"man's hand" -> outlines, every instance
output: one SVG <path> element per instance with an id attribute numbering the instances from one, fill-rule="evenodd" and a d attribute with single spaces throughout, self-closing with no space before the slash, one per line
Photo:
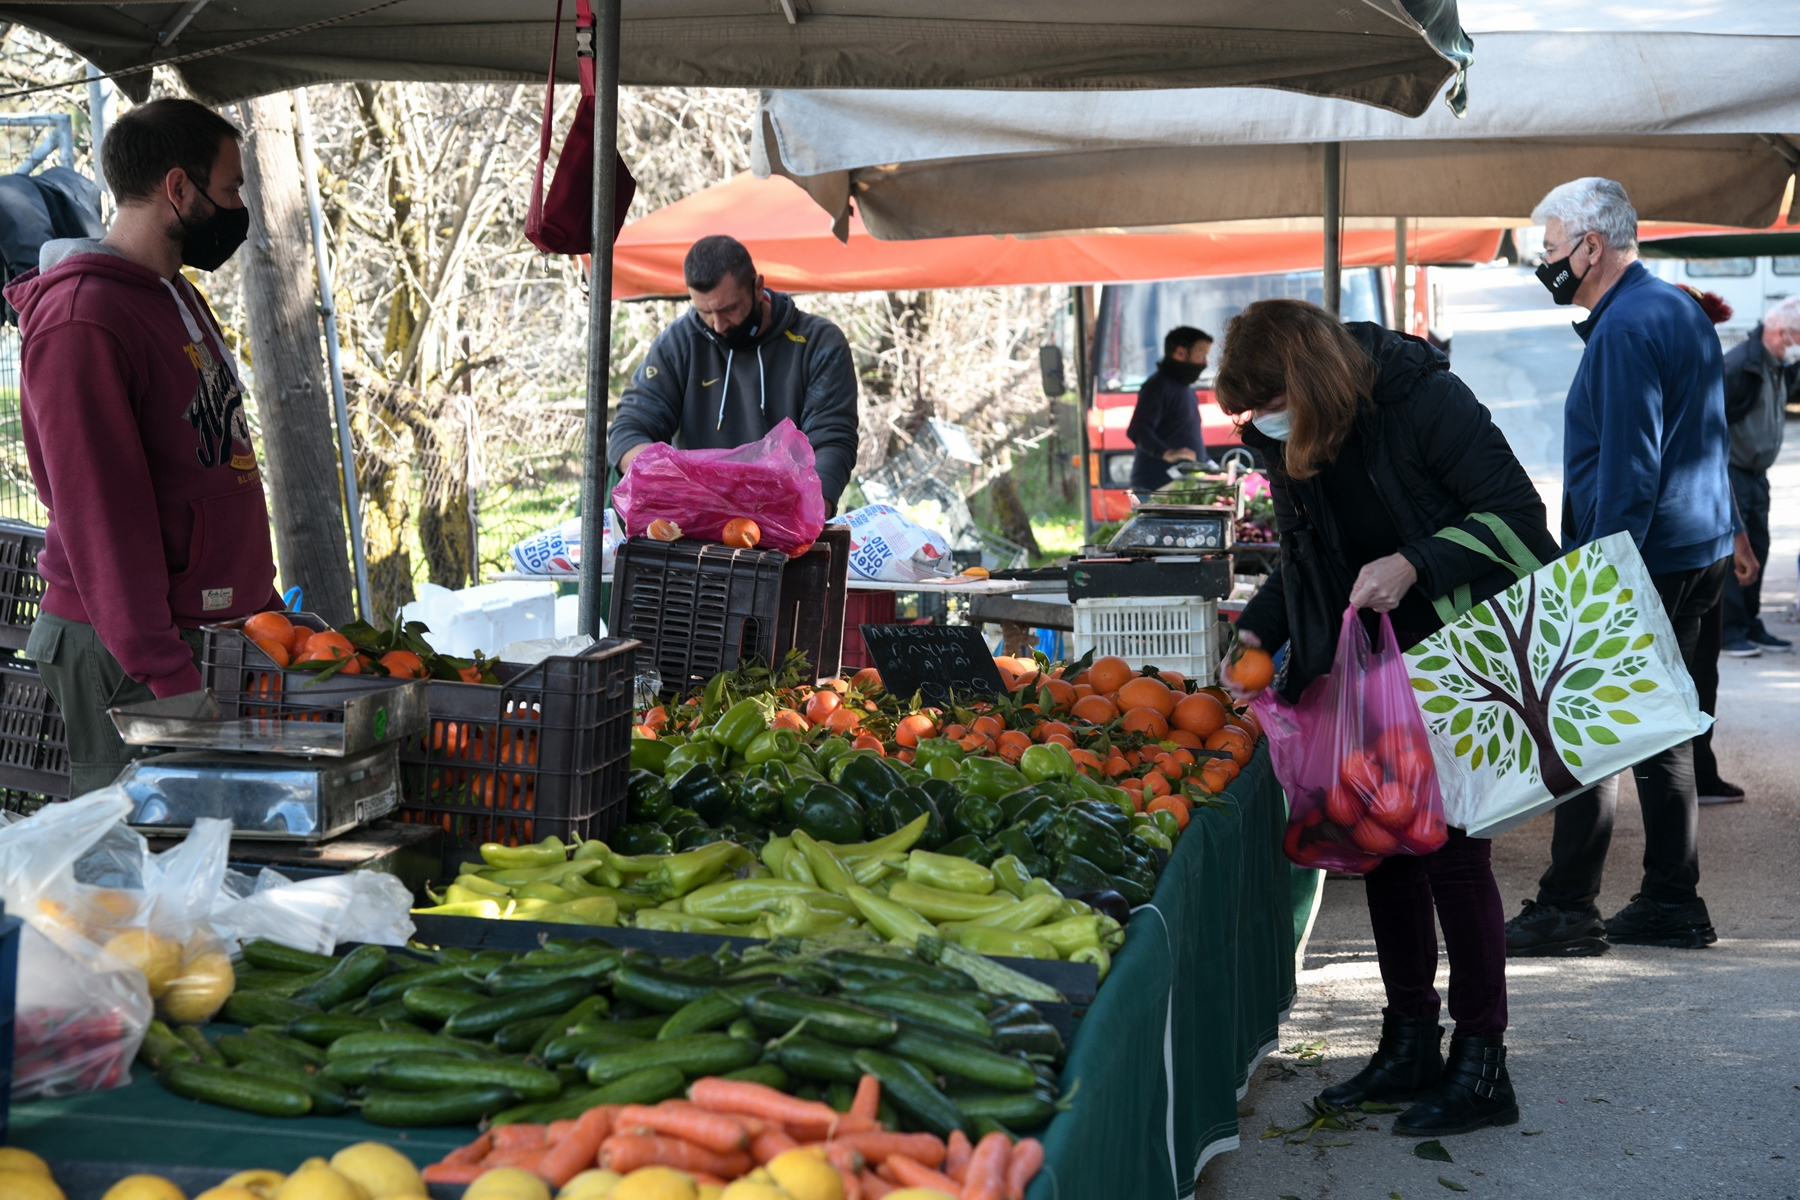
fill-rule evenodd
<path id="1" fill-rule="evenodd" d="M 1733 557 L 1733 568 L 1736 580 L 1740 587 L 1746 587 L 1756 582 L 1760 575 L 1762 567 L 1751 547 L 1747 533 L 1739 532 L 1734 536 Z"/>
<path id="2" fill-rule="evenodd" d="M 1350 592 L 1349 599 L 1353 606 L 1381 612 L 1390 612 L 1396 608 L 1405 594 L 1417 581 L 1417 569 L 1403 556 L 1397 553 L 1367 564 L 1361 570 Z"/>
<path id="3" fill-rule="evenodd" d="M 1175 448 L 1163 452 L 1161 456 L 1165 462 L 1173 463 L 1179 461 L 1197 461 L 1197 453 L 1189 448 Z"/>
<path id="4" fill-rule="evenodd" d="M 649 445 L 654 443 L 643 443 L 627 450 L 621 457 L 619 466 L 621 477 L 628 471 L 633 460 Z"/>

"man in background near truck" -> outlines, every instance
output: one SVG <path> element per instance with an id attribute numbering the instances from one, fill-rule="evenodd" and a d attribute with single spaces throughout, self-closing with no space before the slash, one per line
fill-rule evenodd
<path id="1" fill-rule="evenodd" d="M 1145 495 L 1170 482 L 1170 468 L 1179 461 L 1196 461 L 1206 453 L 1194 385 L 1205 368 L 1213 339 L 1205 331 L 1185 325 L 1170 330 L 1164 338 L 1165 356 L 1141 386 L 1127 434 L 1135 449 L 1130 485 L 1132 491 Z"/>
<path id="2" fill-rule="evenodd" d="M 857 458 L 859 431 L 857 379 L 844 333 L 827 319 L 800 311 L 790 296 L 767 289 L 746 248 L 730 237 L 715 234 L 695 242 L 684 261 L 684 279 L 693 307 L 657 336 L 623 394 L 608 436 L 608 456 L 622 475 L 645 445 L 661 442 L 683 449 L 728 449 L 759 441 L 784 418 L 791 419 L 812 446 L 828 515 L 833 515 Z"/>
<path id="3" fill-rule="evenodd" d="M 206 301 L 182 275 L 183 264 L 211 272 L 228 259 L 248 233 L 238 129 L 193 100 L 161 99 L 136 107 L 110 126 L 100 161 L 119 208 L 104 239 L 50 240 L 41 249 L 39 267 L 8 286 L 5 296 L 20 313 L 22 431 L 33 480 L 50 517 L 37 566 L 47 585 L 24 655 L 35 662 L 65 719 L 73 797 L 109 784 L 135 754 L 118 738 L 105 709 L 200 690 L 200 627 L 278 606 L 268 512 L 233 355 Z"/>
<path id="4" fill-rule="evenodd" d="M 1787 402 L 1800 386 L 1800 296 L 1786 298 L 1768 312 L 1747 339 L 1724 356 L 1726 414 L 1730 433 L 1729 474 L 1732 488 L 1757 563 L 1766 567 L 1770 549 L 1770 485 L 1767 473 L 1782 448 Z M 1733 578 L 1726 581 L 1722 654 L 1735 657 L 1753 657 L 1765 652 L 1789 652 L 1793 643 L 1768 633 L 1760 616 L 1760 578 L 1742 586 Z"/>

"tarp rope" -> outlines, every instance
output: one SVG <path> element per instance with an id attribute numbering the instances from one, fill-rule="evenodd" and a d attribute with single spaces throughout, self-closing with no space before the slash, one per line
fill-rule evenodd
<path id="1" fill-rule="evenodd" d="M 171 66 L 243 50 L 361 17 L 401 3 L 406 0 L 379 0 L 379 2 L 358 10 L 288 29 L 205 50 L 197 51 L 105 73 L 0 93 L 1 101 L 69 87 L 85 87 L 90 83 L 144 73 L 162 66 Z"/>

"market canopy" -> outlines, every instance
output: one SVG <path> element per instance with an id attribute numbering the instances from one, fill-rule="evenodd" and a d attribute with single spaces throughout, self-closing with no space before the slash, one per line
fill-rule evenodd
<path id="1" fill-rule="evenodd" d="M 1343 211 L 1346 216 L 1524 218 L 1549 188 L 1572 177 L 1603 175 L 1624 181 L 1642 217 L 1735 226 L 1769 226 L 1800 153 L 1800 9 L 1787 5 L 1702 6 L 1633 14 L 1607 26 L 1612 11 L 1592 4 L 1537 0 L 1488 8 L 1476 31 L 1481 50 L 1467 76 L 1472 103 L 1461 121 L 1439 105 L 1416 121 L 1333 99 L 1246 89 L 1053 94 L 863 91 L 775 91 L 764 94 L 756 134 L 756 171 L 793 176 L 834 216 L 853 198 L 870 231 L 879 238 L 932 238 L 961 234 L 1066 231 L 1245 218 L 1320 215 L 1323 186 L 1321 143 L 1341 143 Z"/>
<path id="2" fill-rule="evenodd" d="M 819 88 L 1125 89 L 1236 86 L 1274 87 L 1359 101 L 1416 117 L 1470 53 L 1453 0 L 1119 0 L 1099 6 L 1084 0 L 623 0 L 619 76 L 623 84 Z M 178 65 L 184 83 L 199 100 L 214 104 L 298 86 L 350 80 L 542 80 L 549 59 L 556 0 L 269 0 L 229 3 L 0 3 L 0 18 L 40 30 L 107 71 L 228 46 L 354 14 L 318 27 Z M 563 77 L 575 78 L 574 38 L 563 37 Z M 141 73 L 121 82 L 136 99 L 146 95 L 150 76 Z"/>
<path id="3" fill-rule="evenodd" d="M 803 191 L 788 180 L 743 174 L 628 223 L 614 247 L 614 299 L 685 295 L 682 264 L 689 247 L 702 236 L 727 233 L 745 244 L 770 287 L 789 292 L 839 292 L 1133 281 L 1322 269 L 1319 221 L 1238 222 L 1204 230 L 1025 238 L 965 237 L 899 242 L 875 240 L 852 216 L 846 244 L 834 237 L 830 221 Z M 1483 263 L 1494 258 L 1501 233 L 1494 228 L 1424 227 L 1411 236 L 1408 256 L 1416 263 Z M 1349 229 L 1344 238 L 1344 266 L 1390 266 L 1395 250 L 1391 224 L 1377 229 Z"/>

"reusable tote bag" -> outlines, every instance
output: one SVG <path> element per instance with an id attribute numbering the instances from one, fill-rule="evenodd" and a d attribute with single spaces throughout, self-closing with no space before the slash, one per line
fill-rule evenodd
<path id="1" fill-rule="evenodd" d="M 1466 588 L 1452 601 L 1439 601 L 1441 613 L 1462 612 L 1437 633 L 1405 652 L 1415 696 L 1429 732 L 1447 823 L 1475 836 L 1491 838 L 1606 778 L 1709 729 L 1658 593 L 1631 537 L 1621 531 L 1528 571 L 1535 560 L 1508 527 L 1491 513 L 1477 515 L 1496 535 L 1511 562 L 1458 528 L 1439 532 L 1444 537 L 1510 567 L 1521 580 L 1483 604 L 1469 606 Z"/>

